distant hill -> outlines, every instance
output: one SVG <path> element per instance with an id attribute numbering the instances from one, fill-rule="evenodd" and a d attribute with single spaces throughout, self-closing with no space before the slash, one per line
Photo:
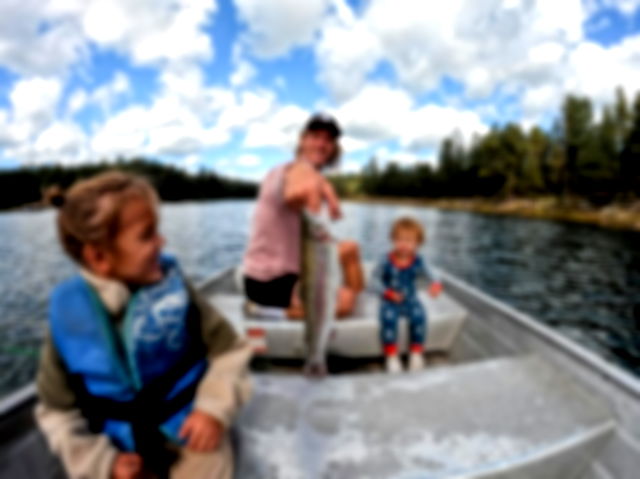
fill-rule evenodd
<path id="1" fill-rule="evenodd" d="M 149 179 L 157 189 L 162 200 L 171 201 L 225 198 L 237 198 L 254 197 L 257 190 L 257 184 L 246 181 L 229 179 L 212 172 L 201 172 L 193 175 L 175 167 L 140 158 L 128 160 L 121 160 L 115 163 L 104 163 L 73 166 L 49 166 L 27 167 L 11 170 L 0 171 L 0 210 L 27 205 L 47 205 L 47 198 L 54 191 L 67 188 L 79 179 L 89 177 L 109 169 L 118 169 L 142 175 Z"/>

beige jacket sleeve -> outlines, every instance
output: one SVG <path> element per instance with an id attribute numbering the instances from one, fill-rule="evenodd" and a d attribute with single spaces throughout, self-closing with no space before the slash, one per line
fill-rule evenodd
<path id="1" fill-rule="evenodd" d="M 118 450 L 113 446 L 107 436 L 90 432 L 87 421 L 75 406 L 75 395 L 68 383 L 68 375 L 48 335 L 41 351 L 39 368 L 36 381 L 40 400 L 35 409 L 35 418 L 51 449 L 61 460 L 70 479 L 108 479 Z"/>
<path id="2" fill-rule="evenodd" d="M 89 430 L 88 423 L 76 406 L 76 397 L 70 384 L 68 373 L 48 334 L 41 351 L 37 380 L 39 402 L 35 410 L 36 421 L 44 434 L 51 450 L 60 457 L 70 479 L 105 479 L 110 477 L 113 461 L 119 452 L 106 435 L 93 433 Z M 196 392 L 195 407 L 215 417 L 228 428 L 238 410 L 249 398 L 251 389 L 248 368 L 252 350 L 245 339 L 240 339 L 227 321 L 189 285 L 190 295 L 194 305 L 193 311 L 199 324 L 203 340 L 207 348 L 210 365 Z"/>
<path id="3" fill-rule="evenodd" d="M 251 382 L 248 367 L 252 354 L 252 349 L 247 340 L 238 337 L 233 328 L 215 308 L 203 298 L 190 285 L 189 290 L 200 317 L 201 333 L 208 352 L 209 366 L 198 387 L 195 400 L 195 408 L 216 417 L 227 428 L 231 425 L 236 414 L 240 407 L 247 402 L 251 394 Z"/>

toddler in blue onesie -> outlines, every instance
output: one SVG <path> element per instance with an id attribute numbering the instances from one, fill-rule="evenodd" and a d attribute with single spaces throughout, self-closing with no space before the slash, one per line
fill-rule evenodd
<path id="1" fill-rule="evenodd" d="M 381 295 L 380 316 L 380 334 L 386 361 L 386 367 L 389 372 L 398 372 L 402 369 L 398 354 L 397 341 L 399 317 L 408 319 L 410 346 L 409 369 L 413 371 L 422 369 L 424 365 L 423 352 L 427 330 L 427 315 L 418 296 L 417 282 L 424 279 L 429 285 L 429 294 L 434 297 L 438 296 L 442 289 L 441 283 L 437 280 L 424 260 L 416 253 L 424 238 L 424 233 L 420 224 L 411 218 L 401 218 L 394 223 L 391 233 L 393 249 L 377 266 L 373 274 L 375 291 Z"/>

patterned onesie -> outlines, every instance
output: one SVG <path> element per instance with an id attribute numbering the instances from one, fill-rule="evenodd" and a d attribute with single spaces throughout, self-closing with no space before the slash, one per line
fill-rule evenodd
<path id="1" fill-rule="evenodd" d="M 409 322 L 409 336 L 412 351 L 422 351 L 427 331 L 427 315 L 417 295 L 416 283 L 420 280 L 425 280 L 429 284 L 435 282 L 436 278 L 421 257 L 417 256 L 405 267 L 398 266 L 390 253 L 377 266 L 373 273 L 374 288 L 382 297 L 380 308 L 380 337 L 386 353 L 395 353 L 397 347 L 398 323 L 399 317 L 406 317 Z M 403 300 L 399 303 L 390 300 L 388 296 L 390 291 L 394 291 L 403 295 Z"/>

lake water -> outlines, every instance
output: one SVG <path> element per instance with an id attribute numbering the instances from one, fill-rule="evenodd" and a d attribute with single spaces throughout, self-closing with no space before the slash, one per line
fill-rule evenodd
<path id="1" fill-rule="evenodd" d="M 640 375 L 640 233 L 605 230 L 590 226 L 403 206 L 344 203 L 344 219 L 335 226 L 340 237 L 355 239 L 360 243 L 364 260 L 375 260 L 387 251 L 389 226 L 398 215 L 407 214 L 417 217 L 426 227 L 429 238 L 423 252 L 429 261 L 455 274 L 488 293 L 548 324 L 634 374 Z M 0 213 L 0 328 L 0 396 L 32 380 L 35 373 L 38 349 L 44 330 L 48 295 L 53 285 L 74 272 L 74 267 L 57 245 L 53 210 Z M 246 243 L 254 203 L 250 201 L 218 201 L 214 202 L 166 204 L 162 208 L 162 230 L 167 240 L 167 249 L 178 256 L 185 272 L 197 281 L 240 261 Z"/>

